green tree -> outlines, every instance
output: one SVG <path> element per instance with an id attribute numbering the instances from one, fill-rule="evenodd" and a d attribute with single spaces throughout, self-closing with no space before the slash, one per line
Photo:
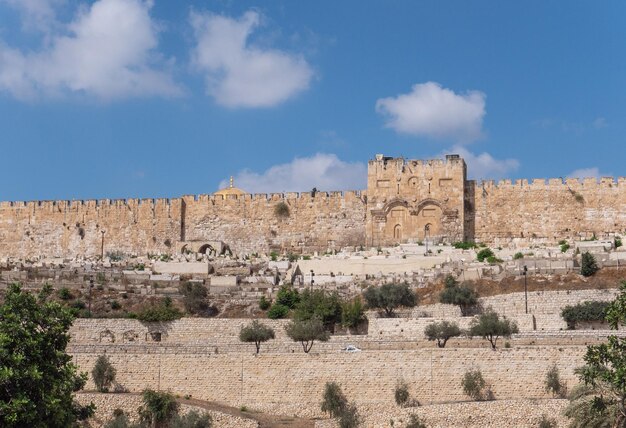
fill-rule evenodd
<path id="1" fill-rule="evenodd" d="M 338 424 L 339 428 L 356 428 L 360 426 L 362 421 L 360 416 L 356 407 L 353 403 L 349 403 L 339 416 L 339 422 Z"/>
<path id="2" fill-rule="evenodd" d="M 97 360 L 92 371 L 92 377 L 96 386 L 96 387 L 99 392 L 108 392 L 110 386 L 115 379 L 116 374 L 116 370 L 110 362 L 106 355 L 100 355 Z"/>
<path id="3" fill-rule="evenodd" d="M 270 308 L 267 314 L 268 318 L 273 319 L 280 319 L 284 318 L 288 315 L 289 311 L 288 307 L 279 303 L 274 303 Z"/>
<path id="4" fill-rule="evenodd" d="M 316 317 L 308 320 L 294 320 L 285 326 L 285 330 L 288 336 L 295 342 L 300 342 L 305 353 L 309 352 L 313 345 L 315 340 L 322 341 L 329 341 L 330 335 L 326 330 L 322 321 Z"/>
<path id="5" fill-rule="evenodd" d="M 256 347 L 256 353 L 259 354 L 260 350 L 260 344 L 274 338 L 275 338 L 275 333 L 272 328 L 261 323 L 257 320 L 254 320 L 252 323 L 246 326 L 242 326 L 239 336 L 240 341 L 250 343 L 254 343 Z"/>
<path id="6" fill-rule="evenodd" d="M 353 328 L 358 326 L 361 322 L 365 321 L 366 318 L 364 314 L 364 306 L 361 299 L 357 297 L 352 300 L 343 303 L 341 307 L 341 322 L 344 327 Z"/>
<path id="7" fill-rule="evenodd" d="M 156 428 L 166 428 L 177 413 L 179 406 L 172 394 L 166 392 L 156 391 L 149 389 L 142 391 L 143 404 L 139 409 L 139 417 L 142 424 L 146 424 Z"/>
<path id="8" fill-rule="evenodd" d="M 566 410 L 566 415 L 573 419 L 571 427 L 601 427 L 605 426 L 616 427 L 626 427 L 626 339 L 611 335 L 606 343 L 588 346 L 584 357 L 585 365 L 576 372 L 583 383 L 573 391 L 570 404 Z M 616 329 L 621 325 L 626 324 L 626 280 L 621 285 L 619 294 L 606 310 L 606 319 L 612 329 Z"/>
<path id="9" fill-rule="evenodd" d="M 518 331 L 517 325 L 513 321 L 506 319 L 500 319 L 497 313 L 493 311 L 488 311 L 472 321 L 470 324 L 469 334 L 471 337 L 475 336 L 479 336 L 490 342 L 492 349 L 496 349 L 497 341 L 499 337 L 509 338 L 513 334 L 517 333 Z"/>
<path id="10" fill-rule="evenodd" d="M 201 413 L 195 410 L 193 410 L 181 415 L 177 413 L 173 416 L 169 423 L 168 428 L 210 428 L 213 426 L 212 419 L 210 415 L 206 413 Z"/>
<path id="11" fill-rule="evenodd" d="M 157 304 L 145 307 L 137 314 L 137 318 L 141 321 L 148 322 L 160 322 L 171 321 L 182 318 L 183 313 L 173 305 L 172 300 L 168 297 L 167 297 Z"/>
<path id="12" fill-rule="evenodd" d="M 300 297 L 298 291 L 291 286 L 283 285 L 279 290 L 277 294 L 275 304 L 279 304 L 284 306 L 289 309 L 293 309 L 299 301 Z"/>
<path id="13" fill-rule="evenodd" d="M 566 306 L 561 313 L 562 318 L 567 322 L 569 328 L 575 328 L 576 322 L 604 321 L 607 308 L 611 302 L 601 301 L 585 301 L 587 302 L 580 303 L 574 306 Z"/>
<path id="14" fill-rule="evenodd" d="M 558 368 L 555 364 L 547 371 L 545 381 L 545 388 L 546 392 L 552 393 L 556 397 L 564 397 L 566 393 L 566 387 L 561 380 L 560 375 Z"/>
<path id="15" fill-rule="evenodd" d="M 419 416 L 415 414 L 411 414 L 405 428 L 427 428 L 427 426 L 420 420 Z"/>
<path id="16" fill-rule="evenodd" d="M 71 363 L 71 358 L 66 352 L 69 336 L 68 332 L 73 320 L 72 314 L 57 303 L 46 301 L 49 291 L 38 298 L 29 293 L 22 291 L 19 284 L 11 284 L 8 289 L 0 309 L 0 426 L 6 427 L 63 428 L 71 426 L 78 420 L 85 419 L 93 414 L 95 406 L 81 406 L 74 400 L 73 393 L 83 387 L 87 378 L 86 374 L 78 374 L 76 366 Z"/>
<path id="17" fill-rule="evenodd" d="M 430 324 L 425 328 L 424 333 L 429 341 L 437 340 L 437 346 L 440 348 L 444 348 L 447 342 L 450 338 L 459 336 L 461 335 L 461 331 L 458 324 L 452 322 L 446 321 L 438 322 Z"/>
<path id="18" fill-rule="evenodd" d="M 206 314 L 209 309 L 209 302 L 207 301 L 208 291 L 204 285 L 197 283 L 189 282 L 185 282 L 179 286 L 179 290 L 183 297 L 183 304 L 186 311 L 191 314 Z"/>
<path id="19" fill-rule="evenodd" d="M 581 274 L 586 277 L 594 275 L 599 269 L 595 257 L 587 251 L 582 254 L 581 263 Z"/>
<path id="20" fill-rule="evenodd" d="M 339 416 L 344 410 L 348 404 L 347 400 L 340 387 L 336 382 L 327 382 L 325 385 L 321 407 L 321 411 L 330 414 L 328 415 L 332 418 Z"/>
<path id="21" fill-rule="evenodd" d="M 487 389 L 487 385 L 484 379 L 480 370 L 476 369 L 474 370 L 470 370 L 465 373 L 461 383 L 464 393 L 474 400 L 479 401 L 485 399 L 488 395 Z"/>
<path id="22" fill-rule="evenodd" d="M 377 309 L 383 309 L 388 317 L 393 316 L 394 310 L 401 306 L 406 307 L 416 307 L 418 300 L 416 294 L 405 284 L 395 284 L 385 284 L 380 287 L 376 287 L 372 286 L 366 289 L 364 293 L 364 297 L 369 307 Z"/>
<path id="23" fill-rule="evenodd" d="M 341 301 L 336 293 L 328 293 L 323 290 L 307 290 L 300 294 L 298 303 L 296 304 L 293 315 L 294 319 L 304 321 L 314 318 L 320 319 L 328 330 L 333 331 L 334 324 L 341 321 Z"/>
<path id="24" fill-rule="evenodd" d="M 491 249 L 489 248 L 484 248 L 478 252 L 477 255 L 477 260 L 481 262 L 482 262 L 490 257 L 495 257 L 495 255 Z"/>
<path id="25" fill-rule="evenodd" d="M 476 291 L 464 285 L 460 285 L 452 275 L 448 275 L 445 280 L 444 288 L 439 297 L 440 303 L 458 305 L 463 316 L 466 316 L 470 314 L 472 308 L 478 304 L 478 295 Z"/>

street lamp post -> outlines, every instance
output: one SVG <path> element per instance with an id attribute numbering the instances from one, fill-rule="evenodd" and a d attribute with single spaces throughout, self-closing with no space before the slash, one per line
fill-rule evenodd
<path id="1" fill-rule="evenodd" d="M 91 318 L 91 291 L 93 287 L 94 283 L 94 279 L 92 274 L 90 277 L 89 283 L 88 298 L 88 317 Z"/>
<path id="2" fill-rule="evenodd" d="M 424 229 L 425 234 L 425 254 L 428 255 L 428 242 L 429 232 L 430 228 L 429 225 L 426 225 Z"/>
<path id="3" fill-rule="evenodd" d="M 525 297 L 525 313 L 528 314 L 528 305 L 527 286 L 527 272 L 528 270 L 526 265 L 524 265 L 523 268 L 524 281 Z"/>
<path id="4" fill-rule="evenodd" d="M 101 230 L 102 237 L 101 240 L 101 260 L 105 259 L 104 258 L 104 240 L 105 230 Z"/>

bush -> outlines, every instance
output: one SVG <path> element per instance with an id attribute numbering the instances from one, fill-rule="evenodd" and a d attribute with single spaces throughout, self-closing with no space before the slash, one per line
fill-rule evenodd
<path id="1" fill-rule="evenodd" d="M 339 385 L 335 382 L 326 382 L 321 405 L 321 411 L 328 413 L 331 418 L 339 416 L 347 406 L 348 402 Z"/>
<path id="2" fill-rule="evenodd" d="M 288 218 L 290 215 L 290 210 L 288 205 L 284 202 L 279 202 L 279 203 L 275 205 L 274 212 L 275 216 L 279 218 Z"/>
<path id="3" fill-rule="evenodd" d="M 183 314 L 180 310 L 173 306 L 170 298 L 164 298 L 158 305 L 154 305 L 147 307 L 145 307 L 137 313 L 137 319 L 146 322 L 162 322 L 175 320 L 181 318 Z"/>
<path id="4" fill-rule="evenodd" d="M 300 300 L 299 292 L 294 288 L 287 285 L 282 285 L 278 292 L 276 299 L 276 303 L 285 306 L 289 309 L 293 309 L 297 304 Z"/>
<path id="5" fill-rule="evenodd" d="M 493 349 L 496 349 L 497 341 L 499 337 L 509 338 L 512 334 L 519 332 L 517 326 L 514 322 L 507 319 L 500 319 L 497 313 L 492 311 L 488 311 L 472 321 L 470 325 L 469 336 L 479 336 L 489 341 Z"/>
<path id="6" fill-rule="evenodd" d="M 439 296 L 440 303 L 458 305 L 460 308 L 463 316 L 467 316 L 478 303 L 478 294 L 472 289 L 464 285 L 460 285 L 452 275 L 446 276 L 444 289 Z"/>
<path id="7" fill-rule="evenodd" d="M 476 247 L 476 244 L 471 242 L 456 242 L 452 244 L 455 249 L 461 249 L 466 250 L 471 249 Z"/>
<path id="8" fill-rule="evenodd" d="M 567 322 L 568 327 L 573 328 L 577 322 L 582 322 L 603 321 L 605 318 L 607 309 L 611 302 L 599 301 L 587 301 L 573 306 L 566 306 L 561 313 L 562 318 Z"/>
<path id="9" fill-rule="evenodd" d="M 490 256 L 486 258 L 486 259 L 489 264 L 494 264 L 503 262 L 503 260 L 494 256 Z"/>
<path id="10" fill-rule="evenodd" d="M 343 303 L 341 309 L 341 322 L 344 327 L 352 328 L 356 327 L 365 320 L 364 309 L 363 303 L 359 297 L 357 297 L 352 300 Z"/>
<path id="11" fill-rule="evenodd" d="M 271 302 L 267 299 L 265 295 L 262 295 L 259 301 L 259 308 L 262 310 L 266 310 L 270 308 L 271 304 Z"/>
<path id="12" fill-rule="evenodd" d="M 495 255 L 491 249 L 489 248 L 484 248 L 478 252 L 477 255 L 477 260 L 481 262 L 482 262 L 489 257 L 495 257 Z"/>
<path id="13" fill-rule="evenodd" d="M 566 389 L 565 385 L 561 381 L 559 372 L 558 368 L 555 364 L 547 371 L 545 381 L 545 388 L 546 392 L 551 393 L 556 397 L 563 398 L 566 394 Z"/>
<path id="14" fill-rule="evenodd" d="M 179 286 L 179 291 L 183 296 L 183 304 L 187 312 L 191 314 L 207 314 L 209 308 L 209 304 L 207 300 L 208 292 L 207 288 L 203 284 L 189 282 L 185 282 Z"/>
<path id="15" fill-rule="evenodd" d="M 272 328 L 261 323 L 257 320 L 255 320 L 250 324 L 241 328 L 239 336 L 240 341 L 250 343 L 255 343 L 256 349 L 256 353 L 258 354 L 260 350 L 260 344 L 269 340 L 275 338 L 275 333 Z"/>
<path id="16" fill-rule="evenodd" d="M 299 320 L 309 320 L 313 318 L 317 318 L 321 320 L 327 329 L 332 331 L 335 323 L 340 322 L 342 309 L 340 300 L 336 292 L 330 293 L 323 290 L 309 290 L 307 289 L 299 295 L 299 300 L 294 308 L 293 318 Z"/>
<path id="17" fill-rule="evenodd" d="M 542 417 L 539 423 L 538 428 L 556 428 L 557 426 L 556 420 L 552 418 L 548 418 L 546 415 L 542 415 Z"/>
<path id="18" fill-rule="evenodd" d="M 147 389 L 142 392 L 143 404 L 138 410 L 140 422 L 144 425 L 155 426 L 167 426 L 177 413 L 179 406 L 172 394 L 165 392 L 159 392 Z"/>
<path id="19" fill-rule="evenodd" d="M 405 382 L 401 381 L 396 385 L 394 395 L 395 400 L 397 405 L 404 407 L 409 403 L 410 397 L 408 386 Z"/>
<path id="20" fill-rule="evenodd" d="M 364 296 L 368 306 L 371 308 L 383 309 L 388 317 L 392 316 L 395 309 L 401 306 L 408 307 L 412 307 L 416 306 L 418 300 L 416 294 L 405 284 L 385 284 L 380 287 L 376 287 L 372 286 L 366 289 Z"/>
<path id="21" fill-rule="evenodd" d="M 614 238 L 614 247 L 617 248 L 621 247 L 622 245 L 622 239 L 620 238 Z"/>
<path id="22" fill-rule="evenodd" d="M 584 252 L 582 255 L 581 264 L 581 274 L 586 277 L 594 275 L 599 269 L 594 256 L 588 252 Z"/>
<path id="23" fill-rule="evenodd" d="M 58 290 L 58 297 L 62 300 L 69 300 L 73 298 L 73 296 L 69 289 L 65 287 L 64 287 Z"/>
<path id="24" fill-rule="evenodd" d="M 108 392 L 110 386 L 115 379 L 116 374 L 116 370 L 110 362 L 107 356 L 101 354 L 98 358 L 92 371 L 92 377 L 96 386 L 97 390 L 100 392 Z"/>
<path id="25" fill-rule="evenodd" d="M 461 335 L 461 331 L 458 324 L 452 322 L 446 321 L 438 322 L 430 324 L 425 328 L 424 333 L 428 340 L 432 341 L 436 340 L 438 348 L 444 348 L 448 340 L 452 337 L 457 337 Z"/>
<path id="26" fill-rule="evenodd" d="M 280 319 L 284 318 L 288 315 L 289 309 L 289 308 L 283 305 L 278 303 L 274 303 L 270 308 L 267 314 L 268 318 L 273 319 Z"/>
<path id="27" fill-rule="evenodd" d="M 307 320 L 294 320 L 285 326 L 285 330 L 288 336 L 295 342 L 300 342 L 305 353 L 308 353 L 311 349 L 315 340 L 324 341 L 328 341 L 330 337 L 329 333 L 326 330 L 322 321 L 318 318 L 314 318 Z"/>
<path id="28" fill-rule="evenodd" d="M 476 401 L 480 401 L 485 399 L 487 395 L 486 392 L 486 383 L 484 379 L 480 370 L 476 369 L 477 370 L 471 370 L 466 372 L 462 380 L 462 386 L 464 393 L 472 399 Z"/>
<path id="29" fill-rule="evenodd" d="M 514 260 L 523 259 L 524 257 L 523 253 L 519 252 L 518 252 L 514 254 L 513 258 Z"/>
<path id="30" fill-rule="evenodd" d="M 410 414 L 409 420 L 405 428 L 427 428 L 426 424 L 422 422 L 418 416 L 414 414 Z"/>
<path id="31" fill-rule="evenodd" d="M 114 300 L 110 303 L 112 311 L 113 310 L 117 310 L 121 309 L 121 304 L 116 300 Z"/>
<path id="32" fill-rule="evenodd" d="M 564 243 L 560 245 L 560 249 L 562 253 L 564 253 L 568 251 L 570 247 L 571 246 L 567 243 Z"/>
<path id="33" fill-rule="evenodd" d="M 208 428 L 212 427 L 212 419 L 210 415 L 206 413 L 200 413 L 196 410 L 192 410 L 187 413 L 183 415 L 175 414 L 169 422 L 168 428 Z"/>
<path id="34" fill-rule="evenodd" d="M 354 404 L 348 404 L 340 415 L 339 424 L 338 423 L 339 428 L 355 428 L 361 426 L 361 419 L 356 407 Z"/>
<path id="35" fill-rule="evenodd" d="M 127 428 L 132 427 L 127 416 L 120 409 L 116 409 L 113 415 L 113 419 L 109 420 L 102 428 Z M 120 414 L 118 410 L 122 412 Z"/>

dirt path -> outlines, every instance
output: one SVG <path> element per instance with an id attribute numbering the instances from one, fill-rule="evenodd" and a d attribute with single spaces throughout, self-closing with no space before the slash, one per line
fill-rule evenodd
<path id="1" fill-rule="evenodd" d="M 274 415 L 264 413 L 255 411 L 241 411 L 240 409 L 211 402 L 191 398 L 189 399 L 176 399 L 181 404 L 185 404 L 194 406 L 208 410 L 216 411 L 230 415 L 252 419 L 258 422 L 260 428 L 282 428 L 286 427 L 293 428 L 314 428 L 315 421 L 311 419 Z"/>

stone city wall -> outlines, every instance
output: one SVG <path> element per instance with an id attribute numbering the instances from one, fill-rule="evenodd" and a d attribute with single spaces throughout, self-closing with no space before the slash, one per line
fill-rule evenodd
<path id="1" fill-rule="evenodd" d="M 319 403 L 326 381 L 337 381 L 348 398 L 360 404 L 375 403 L 394 405 L 394 389 L 401 379 L 409 385 L 411 395 L 423 404 L 467 400 L 461 388 L 461 379 L 468 369 L 480 369 L 497 399 L 549 398 L 544 387 L 545 374 L 554 363 L 559 367 L 561 378 L 570 388 L 578 381 L 573 370 L 583 364 L 584 346 L 545 347 L 541 346 L 493 350 L 480 348 L 423 349 L 406 351 L 386 351 L 347 353 L 294 353 L 253 355 L 249 353 L 232 354 L 186 353 L 183 346 L 178 352 L 160 353 L 157 349 L 146 347 L 144 352 L 132 351 L 122 346 L 110 345 L 106 353 L 117 370 L 117 381 L 131 392 L 149 388 L 166 390 L 183 395 L 190 394 L 195 398 L 237 406 L 244 405 L 250 408 L 290 407 L 300 415 L 319 414 Z M 82 371 L 91 371 L 99 352 L 72 352 L 74 360 Z M 91 379 L 86 388 L 94 388 Z"/>
<path id="2" fill-rule="evenodd" d="M 518 180 L 514 183 L 509 180 L 503 180 L 498 183 L 487 181 L 479 183 L 468 182 L 468 188 L 472 189 L 473 198 L 469 201 L 470 207 L 466 207 L 474 214 L 474 236 L 476 241 L 495 243 L 505 243 L 514 239 L 531 240 L 542 239 L 548 242 L 555 242 L 561 239 L 596 236 L 601 237 L 616 232 L 626 232 L 626 177 L 619 177 L 617 181 L 612 178 L 602 178 L 599 183 L 595 178 L 588 178 L 581 181 L 577 179 L 536 179 L 531 182 L 527 180 Z"/>

